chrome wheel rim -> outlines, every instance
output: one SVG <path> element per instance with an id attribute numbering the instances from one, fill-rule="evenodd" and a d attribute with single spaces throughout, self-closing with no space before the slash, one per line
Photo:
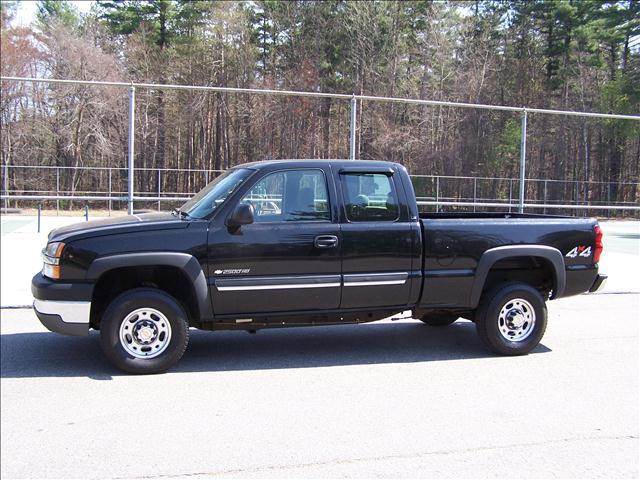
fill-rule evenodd
<path id="1" fill-rule="evenodd" d="M 528 301 L 520 298 L 515 298 L 506 302 L 501 309 L 498 318 L 498 325 L 500 333 L 506 340 L 514 342 L 523 341 L 529 337 L 533 331 L 535 326 L 536 317 L 534 309 Z"/>
<path id="2" fill-rule="evenodd" d="M 121 323 L 119 336 L 121 345 L 127 353 L 137 358 L 143 358 L 147 359 L 156 357 L 165 351 L 169 344 L 171 339 L 171 326 L 166 316 L 161 312 L 153 308 L 141 308 L 133 311 L 127 315 Z"/>

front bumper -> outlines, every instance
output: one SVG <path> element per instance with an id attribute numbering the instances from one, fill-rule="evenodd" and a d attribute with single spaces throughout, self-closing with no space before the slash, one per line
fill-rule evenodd
<path id="1" fill-rule="evenodd" d="M 590 293 L 596 292 L 600 290 L 605 286 L 607 279 L 607 275 L 602 275 L 598 274 L 595 279 L 593 284 L 589 290 Z"/>
<path id="2" fill-rule="evenodd" d="M 73 283 L 64 283 L 51 280 L 39 273 L 32 278 L 32 293 L 34 297 L 34 309 L 37 316 L 43 325 L 51 331 L 67 335 L 87 335 L 89 330 L 91 306 L 91 299 L 93 291 L 93 284 Z"/>

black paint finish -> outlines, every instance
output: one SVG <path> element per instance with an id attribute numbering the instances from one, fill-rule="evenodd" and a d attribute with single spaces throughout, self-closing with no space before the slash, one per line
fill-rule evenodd
<path id="1" fill-rule="evenodd" d="M 72 299 L 75 301 L 91 301 L 94 287 L 94 283 L 72 282 L 67 283 L 60 281 L 55 281 L 43 276 L 41 272 L 32 277 L 31 289 L 33 297 L 42 300 L 65 301 Z"/>
<path id="2" fill-rule="evenodd" d="M 494 214 L 494 219 L 485 214 L 479 218 L 440 218 L 436 215 L 425 216 L 421 220 L 423 224 L 425 243 L 425 259 L 424 263 L 425 285 L 420 303 L 421 307 L 462 307 L 475 308 L 478 296 L 472 297 L 476 273 L 481 258 L 491 249 L 508 245 L 527 247 L 543 246 L 555 249 L 567 268 L 578 265 L 590 267 L 575 275 L 567 275 L 566 286 L 558 296 L 568 296 L 588 291 L 589 286 L 582 286 L 593 282 L 598 269 L 593 264 L 592 257 L 566 258 L 566 254 L 576 246 L 590 246 L 594 249 L 595 236 L 594 231 L 595 219 L 568 218 L 511 214 L 505 215 Z M 460 277 L 460 271 L 473 271 L 473 277 L 453 278 Z M 528 256 L 533 253 L 525 249 L 521 255 Z M 545 254 L 540 252 L 541 258 L 545 258 Z"/>
<path id="3" fill-rule="evenodd" d="M 512 252 L 517 257 L 531 257 L 551 265 L 556 295 L 565 297 L 590 290 L 599 272 L 591 257 L 567 258 L 566 254 L 577 246 L 594 248 L 596 220 L 535 215 L 503 214 L 441 214 L 419 215 L 411 180 L 403 166 L 388 162 L 299 160 L 262 162 L 242 165 L 252 173 L 208 218 L 198 219 L 169 214 L 144 214 L 78 224 L 52 231 L 48 240 L 65 242 L 61 263 L 62 280 L 56 281 L 36 276 L 33 282 L 33 296 L 44 299 L 85 300 L 101 277 L 114 268 L 160 265 L 179 267 L 191 281 L 199 317 L 193 323 L 211 328 L 251 328 L 252 322 L 269 325 L 364 321 L 407 309 L 464 311 L 474 309 L 488 273 L 496 260 L 487 253 L 504 246 L 523 247 Z M 322 170 L 327 181 L 329 220 L 238 224 L 230 225 L 228 221 L 244 194 L 265 176 L 277 171 L 293 169 Z M 384 174 L 392 180 L 399 212 L 396 221 L 348 221 L 341 181 L 346 174 Z M 566 286 L 559 288 L 561 276 Z M 236 318 L 246 323 L 235 325 Z"/>

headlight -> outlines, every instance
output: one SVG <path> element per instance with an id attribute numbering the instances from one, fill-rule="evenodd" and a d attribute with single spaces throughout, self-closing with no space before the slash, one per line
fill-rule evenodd
<path id="1" fill-rule="evenodd" d="M 52 242 L 47 244 L 43 252 L 46 256 L 54 258 L 59 258 L 61 255 L 64 248 L 65 244 L 61 242 Z"/>
<path id="2" fill-rule="evenodd" d="M 42 252 L 43 260 L 44 263 L 42 271 L 43 275 L 52 279 L 60 279 L 60 258 L 64 249 L 64 243 L 60 242 L 51 242 L 46 245 Z"/>

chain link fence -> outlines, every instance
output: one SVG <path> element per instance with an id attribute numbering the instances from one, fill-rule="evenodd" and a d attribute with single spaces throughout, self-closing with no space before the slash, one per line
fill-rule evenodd
<path id="1" fill-rule="evenodd" d="M 501 112 L 507 115 L 518 115 L 514 128 L 519 132 L 519 152 L 510 152 L 517 157 L 517 178 L 447 175 L 412 174 L 418 202 L 422 209 L 431 211 L 456 210 L 472 211 L 487 210 L 569 214 L 591 214 L 605 216 L 636 216 L 640 208 L 640 184 L 636 182 L 605 182 L 527 177 L 527 127 L 529 116 L 560 116 L 576 118 L 640 121 L 640 116 L 567 111 L 414 99 L 277 90 L 178 85 L 168 85 L 10 77 L 0 77 L 1 82 L 16 82 L 35 85 L 87 85 L 128 90 L 126 146 L 126 167 L 57 166 L 55 158 L 39 160 L 39 166 L 16 163 L 2 165 L 2 197 L 4 207 L 32 207 L 37 205 L 62 210 L 87 206 L 111 211 L 127 208 L 130 214 L 135 209 L 170 209 L 187 199 L 223 170 L 180 168 L 153 168 L 136 166 L 136 92 L 153 90 L 209 92 L 222 95 L 239 94 L 278 96 L 292 101 L 305 98 L 343 102 L 349 115 L 343 124 L 349 159 L 356 159 L 358 150 L 357 139 L 362 142 L 362 132 L 358 132 L 358 116 L 369 105 L 388 105 L 464 109 Z M 413 165 L 407 162 L 410 173 Z"/>

